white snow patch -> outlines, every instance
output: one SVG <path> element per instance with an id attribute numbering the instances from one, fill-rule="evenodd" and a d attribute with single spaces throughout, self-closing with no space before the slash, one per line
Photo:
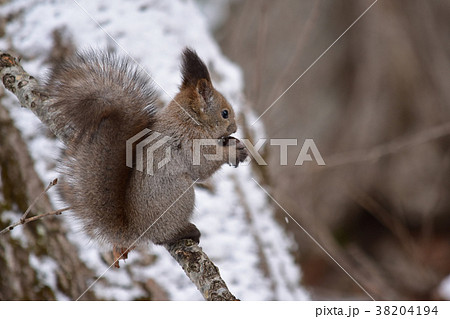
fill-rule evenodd
<path id="1" fill-rule="evenodd" d="M 56 293 L 57 300 L 70 300 L 67 296 L 61 293 L 57 288 L 57 284 L 56 271 L 59 266 L 54 260 L 46 256 L 42 257 L 38 257 L 33 254 L 29 254 L 29 262 L 30 264 L 36 272 L 39 280 L 44 284 L 52 289 L 52 291 Z"/>

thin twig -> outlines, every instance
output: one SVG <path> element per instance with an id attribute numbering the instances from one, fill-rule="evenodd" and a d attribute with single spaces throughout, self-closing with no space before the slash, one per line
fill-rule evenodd
<path id="1" fill-rule="evenodd" d="M 70 207 L 65 207 L 67 208 L 60 209 L 55 211 L 49 212 L 35 216 L 28 218 L 24 220 L 20 219 L 17 223 L 12 224 L 1 231 L 0 230 L 0 235 L 4 235 L 3 234 L 13 230 L 17 226 L 26 224 L 33 221 L 49 216 L 54 216 L 63 214 L 61 213 L 70 209 Z"/>
<path id="2" fill-rule="evenodd" d="M 57 178 L 52 181 L 51 181 L 44 191 L 37 196 L 25 212 L 21 218 L 20 221 L 23 225 L 25 221 L 27 216 L 36 203 L 37 203 L 48 190 L 57 184 L 58 180 Z"/>

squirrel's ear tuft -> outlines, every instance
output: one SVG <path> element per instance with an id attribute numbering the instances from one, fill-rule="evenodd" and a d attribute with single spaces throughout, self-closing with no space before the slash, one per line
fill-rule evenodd
<path id="1" fill-rule="evenodd" d="M 182 65 L 181 69 L 182 75 L 182 87 L 196 87 L 200 80 L 206 80 L 207 82 L 211 82 L 210 76 L 207 68 L 205 64 L 199 57 L 195 51 L 189 48 L 185 48 L 182 55 Z"/>

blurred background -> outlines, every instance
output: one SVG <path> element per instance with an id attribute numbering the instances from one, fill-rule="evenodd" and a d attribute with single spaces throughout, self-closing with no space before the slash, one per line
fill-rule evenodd
<path id="1" fill-rule="evenodd" d="M 90 14 L 134 56 L 148 68 L 170 93 L 178 86 L 178 55 L 184 45 L 193 46 L 207 63 L 214 81 L 240 112 L 241 135 L 255 143 L 260 139 L 298 139 L 298 146 L 289 146 L 287 165 L 280 165 L 280 148 L 266 142 L 259 152 L 269 165 L 260 167 L 254 160 L 248 167 L 229 170 L 198 188 L 198 225 L 203 234 L 202 246 L 218 265 L 232 292 L 244 300 L 394 300 L 433 300 L 450 299 L 450 45 L 450 2 L 438 0 L 349 0 L 271 1 L 267 0 L 175 1 L 168 2 L 146 0 L 123 6 L 120 1 L 80 1 Z M 5 271 L 0 272 L 0 299 L 72 299 L 77 297 L 108 263 L 108 257 L 81 243 L 70 223 L 62 217 L 27 225 L 21 234 L 0 238 L 0 264 Z M 2 0 L 0 31 L 2 49 L 8 49 L 23 56 L 29 73 L 38 73 L 84 46 L 103 45 L 120 50 L 84 12 L 50 1 L 32 1 L 35 9 L 25 1 Z M 35 136 L 50 136 L 44 129 L 33 123 L 34 130 L 27 130 L 33 120 L 9 106 L 14 99 L 2 92 L 0 158 L 2 181 L 0 188 L 0 229 L 16 220 L 44 186 L 54 175 L 58 144 L 47 142 L 54 153 L 40 152 Z M 130 260 L 123 273 L 105 278 L 85 299 L 194 300 L 200 297 L 181 272 L 162 251 L 152 250 Z M 305 139 L 313 139 L 326 164 L 322 167 L 312 160 L 298 167 L 295 163 Z M 61 204 L 51 198 L 41 205 L 41 212 Z M 78 251 L 67 260 L 66 251 Z M 213 211 L 231 205 L 230 210 Z M 256 186 L 253 177 L 266 191 Z"/>
<path id="2" fill-rule="evenodd" d="M 225 54 L 242 67 L 245 78 L 245 95 L 263 122 L 268 138 L 298 138 L 299 146 L 290 146 L 288 166 L 279 165 L 279 147 L 266 147 L 268 167 L 261 168 L 260 173 L 281 205 L 308 230 L 339 263 L 376 298 L 391 299 L 440 299 L 437 287 L 450 272 L 450 89 L 450 2 L 437 0 L 379 1 L 265 113 L 270 105 L 374 2 L 370 0 L 330 1 L 250 1 L 232 1 L 227 18 L 215 34 Z M 296 224 L 291 222 L 287 226 L 294 235 L 299 247 L 296 255 L 303 271 L 303 282 L 318 298 L 337 298 L 361 295 L 361 291 L 342 271 Z M 314 162 L 306 162 L 301 166 L 294 165 L 302 143 L 307 138 L 313 138 L 327 165 L 321 168 Z"/>

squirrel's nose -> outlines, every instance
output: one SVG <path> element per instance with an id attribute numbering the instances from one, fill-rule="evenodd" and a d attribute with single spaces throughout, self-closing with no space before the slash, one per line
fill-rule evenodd
<path id="1" fill-rule="evenodd" d="M 237 127 L 236 123 L 233 123 L 229 125 L 227 129 L 227 132 L 230 134 L 235 133 L 237 129 Z"/>

